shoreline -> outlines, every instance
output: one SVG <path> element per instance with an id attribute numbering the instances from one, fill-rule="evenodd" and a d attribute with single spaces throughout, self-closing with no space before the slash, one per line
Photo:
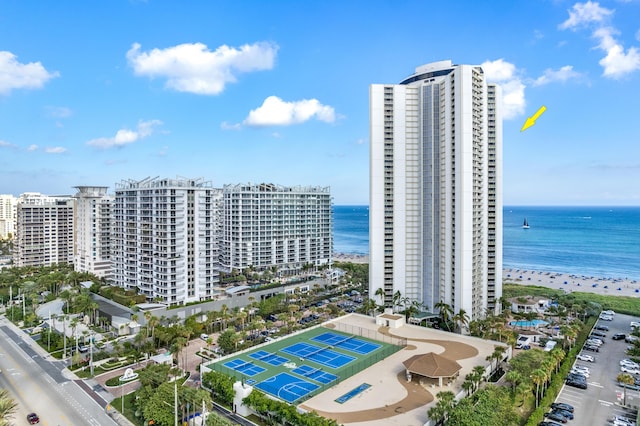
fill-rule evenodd
<path id="1" fill-rule="evenodd" d="M 534 285 L 563 290 L 567 293 L 574 291 L 587 292 L 605 295 L 640 297 L 640 280 L 628 278 L 614 277 L 603 277 L 536 270 L 525 270 L 517 268 L 503 268 L 503 283 L 512 283 L 522 285 Z"/>
<path id="2" fill-rule="evenodd" d="M 503 283 L 511 283 L 521 285 L 533 285 L 562 290 L 568 293 L 576 291 L 607 295 L 636 297 L 640 298 L 640 280 L 626 277 L 602 277 L 531 269 L 509 268 L 503 268 Z M 332 257 L 335 262 L 345 262 L 363 264 L 369 264 L 369 254 L 341 253 L 335 252 Z"/>

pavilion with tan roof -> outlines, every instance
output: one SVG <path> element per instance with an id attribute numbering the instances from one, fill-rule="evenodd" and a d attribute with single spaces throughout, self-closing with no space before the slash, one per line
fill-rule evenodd
<path id="1" fill-rule="evenodd" d="M 443 378 L 447 378 L 451 381 L 455 379 L 462 367 L 459 363 L 455 361 L 442 356 L 434 352 L 430 352 L 425 354 L 417 354 L 407 359 L 403 363 L 407 371 L 407 378 L 414 374 L 433 379 L 438 379 L 438 386 L 442 386 Z"/>

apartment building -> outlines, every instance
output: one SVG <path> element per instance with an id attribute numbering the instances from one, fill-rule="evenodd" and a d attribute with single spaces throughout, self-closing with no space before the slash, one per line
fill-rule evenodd
<path id="1" fill-rule="evenodd" d="M 235 269 L 241 271 L 249 267 L 259 270 L 277 267 L 282 274 L 291 275 L 299 273 L 307 266 L 316 266 L 331 264 L 333 247 L 331 194 L 329 187 L 304 186 L 290 187 L 265 183 L 261 184 L 245 184 L 225 185 L 223 189 L 224 202 L 222 227 L 221 260 L 223 270 L 228 272 Z"/>
<path id="2" fill-rule="evenodd" d="M 14 266 L 48 266 L 59 263 L 73 263 L 74 245 L 74 199 L 69 196 L 48 196 L 37 193 L 24 193 L 18 198 L 16 206 L 16 229 L 13 260 Z"/>
<path id="3" fill-rule="evenodd" d="M 107 281 L 111 281 L 112 269 L 111 264 L 112 210 L 114 197 L 107 194 L 108 187 L 98 186 L 76 186 L 77 192 L 74 197 L 76 202 L 75 217 L 75 243 L 74 266 L 75 271 L 91 273 Z"/>
<path id="4" fill-rule="evenodd" d="M 15 196 L 8 194 L 0 194 L 0 239 L 6 239 L 13 238 L 15 233 L 16 211 L 17 198 Z"/>
<path id="5" fill-rule="evenodd" d="M 213 188 L 210 182 L 199 179 L 178 178 L 174 179 L 148 178 L 138 181 L 125 179 L 116 185 L 113 212 L 112 258 L 113 266 L 113 280 L 116 285 L 145 294 L 149 301 L 157 301 L 173 305 L 212 299 L 217 293 L 217 284 L 219 280 L 219 251 L 217 246 L 221 197 L 221 190 Z"/>
<path id="6" fill-rule="evenodd" d="M 462 309 L 474 320 L 495 309 L 502 292 L 502 145 L 501 92 L 499 87 L 487 83 L 481 66 L 455 65 L 449 60 L 419 66 L 413 74 L 397 84 L 375 84 L 370 87 L 370 292 L 372 297 L 382 288 L 384 301 L 390 307 L 395 293 L 422 304 L 427 311 L 436 312 L 438 303 L 445 302 L 457 313 Z"/>

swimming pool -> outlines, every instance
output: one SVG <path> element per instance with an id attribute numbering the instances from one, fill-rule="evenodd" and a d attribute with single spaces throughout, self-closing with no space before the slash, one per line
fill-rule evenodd
<path id="1" fill-rule="evenodd" d="M 511 326 L 520 327 L 537 327 L 539 326 L 548 324 L 548 322 L 543 320 L 541 320 L 535 319 L 537 320 L 525 321 L 513 321 L 509 322 L 510 327 Z"/>

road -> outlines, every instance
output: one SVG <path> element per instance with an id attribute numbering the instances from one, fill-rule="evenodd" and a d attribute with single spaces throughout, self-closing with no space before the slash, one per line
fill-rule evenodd
<path id="1" fill-rule="evenodd" d="M 35 343 L 27 336 L 9 326 L 8 321 L 4 317 L 0 321 L 0 372 L 0 387 L 7 389 L 19 404 L 13 425 L 27 425 L 26 415 L 31 412 L 36 412 L 40 417 L 40 424 L 46 426 L 75 426 L 79 425 L 96 426 L 117 425 L 106 413 L 103 408 L 73 381 L 65 378 L 62 372 L 64 365 L 61 361 L 54 361 L 29 345 Z"/>

